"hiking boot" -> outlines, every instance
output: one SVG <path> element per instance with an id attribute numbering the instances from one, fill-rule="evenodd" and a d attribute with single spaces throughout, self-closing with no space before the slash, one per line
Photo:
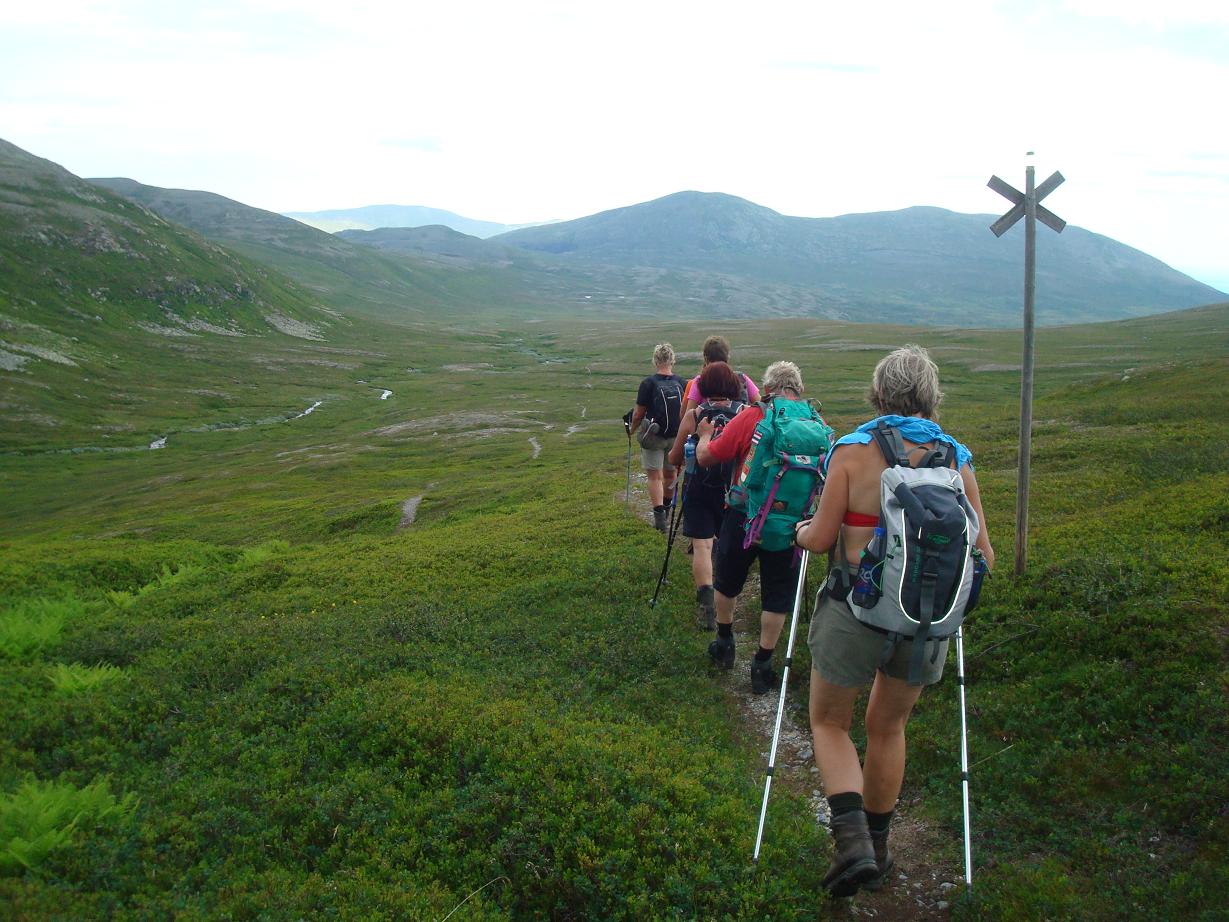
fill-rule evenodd
<path id="1" fill-rule="evenodd" d="M 762 661 L 753 657 L 750 669 L 751 685 L 753 694 L 762 695 L 776 688 L 778 681 L 777 675 L 772 667 L 773 660 L 771 658 Z"/>
<path id="2" fill-rule="evenodd" d="M 715 610 L 714 589 L 710 584 L 697 588 L 696 593 L 696 616 L 698 628 L 709 632 L 716 630 L 716 617 Z"/>
<path id="3" fill-rule="evenodd" d="M 653 507 L 652 513 L 653 515 L 653 527 L 664 534 L 667 532 L 669 507 L 665 506 Z"/>
<path id="4" fill-rule="evenodd" d="M 727 669 L 732 668 L 735 660 L 735 644 L 733 636 L 723 637 L 719 635 L 709 644 L 708 655 L 714 664 Z"/>
<path id="5" fill-rule="evenodd" d="M 888 845 L 889 829 L 879 832 L 871 831 L 870 835 L 878 871 L 877 876 L 863 883 L 863 888 L 869 890 L 878 890 L 887 882 L 889 872 L 894 868 L 894 858 Z"/>
<path id="6" fill-rule="evenodd" d="M 821 885 L 834 897 L 848 897 L 854 895 L 862 885 L 880 875 L 864 811 L 854 810 L 834 817 L 831 822 L 831 829 L 835 840 L 833 861 Z"/>

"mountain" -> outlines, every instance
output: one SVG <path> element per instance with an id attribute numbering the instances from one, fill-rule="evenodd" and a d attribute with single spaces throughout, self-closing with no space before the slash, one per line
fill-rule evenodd
<path id="1" fill-rule="evenodd" d="M 79 178 L 60 167 L 0 139 L 0 323 L 8 348 L 27 356 L 25 361 L 6 360 L 8 366 L 20 366 L 58 351 L 47 343 L 57 343 L 65 349 L 62 359 L 83 348 L 66 344 L 79 327 L 105 326 L 117 333 L 135 328 L 172 333 L 264 334 L 278 330 L 313 336 L 330 322 L 315 298 L 285 278 L 214 245 L 186 228 L 174 225 L 147 210 Z M 91 335 L 78 337 L 81 343 L 97 338 Z"/>
<path id="2" fill-rule="evenodd" d="M 357 208 L 306 212 L 290 212 L 287 216 L 322 230 L 334 233 L 345 230 L 373 230 L 381 228 L 413 228 L 436 225 L 441 225 L 472 237 L 485 238 L 520 228 L 538 225 L 510 225 L 468 218 L 449 211 L 419 206 L 374 205 Z"/>
<path id="3" fill-rule="evenodd" d="M 515 261 L 526 263 L 534 258 L 519 248 L 504 245 L 459 232 L 442 224 L 420 227 L 385 227 L 373 230 L 343 230 L 336 232 L 335 236 L 357 245 L 391 253 L 410 254 L 438 260 L 445 263 L 460 265 L 478 263 L 508 265 Z"/>
<path id="4" fill-rule="evenodd" d="M 494 241 L 551 256 L 568 265 L 641 267 L 722 275 L 743 290 L 761 285 L 784 286 L 822 315 L 866 320 L 1013 325 L 1019 322 L 1023 274 L 1022 231 L 1015 229 L 999 240 L 987 229 L 995 216 L 959 214 L 931 206 L 827 218 L 790 217 L 731 195 L 682 191 L 663 198 L 578 219 L 499 235 Z M 1126 245 L 1071 225 L 1059 236 L 1044 229 L 1038 236 L 1037 316 L 1040 324 L 1119 319 L 1225 300 L 1225 295 Z M 756 312 L 753 301 L 743 303 L 748 314 Z"/>
<path id="5" fill-rule="evenodd" d="M 211 192 L 153 187 L 127 178 L 98 178 L 89 181 L 138 203 L 170 221 L 189 227 L 208 238 L 283 272 L 338 308 L 365 307 L 384 314 L 417 315 L 434 310 L 449 295 L 405 259 L 386 259 L 377 253 L 277 213 L 255 208 Z"/>

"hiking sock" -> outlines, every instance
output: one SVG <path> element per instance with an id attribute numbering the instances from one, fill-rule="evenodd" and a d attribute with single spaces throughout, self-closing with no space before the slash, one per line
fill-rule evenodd
<path id="1" fill-rule="evenodd" d="M 867 810 L 866 813 L 869 829 L 872 834 L 886 832 L 890 825 L 891 820 L 894 815 L 894 809 L 884 813 L 878 813 Z"/>
<path id="2" fill-rule="evenodd" d="M 772 659 L 776 648 L 767 649 L 760 645 L 755 656 L 755 661 L 762 663 L 766 662 Z"/>
<path id="3" fill-rule="evenodd" d="M 732 623 L 724 623 L 718 622 L 717 627 L 717 635 L 720 637 L 733 637 Z"/>
<path id="4" fill-rule="evenodd" d="M 845 792 L 832 795 L 827 798 L 832 819 L 851 812 L 858 811 L 864 811 L 863 795 L 858 792 Z"/>

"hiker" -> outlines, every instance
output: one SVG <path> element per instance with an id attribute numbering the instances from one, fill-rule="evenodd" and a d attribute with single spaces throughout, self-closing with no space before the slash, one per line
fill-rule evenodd
<path id="1" fill-rule="evenodd" d="M 693 580 L 696 588 L 697 624 L 702 630 L 713 631 L 717 625 L 713 581 L 713 545 L 723 518 L 727 491 L 734 469 L 733 462 L 685 472 L 682 513 L 683 517 L 682 534 L 691 540 Z M 707 399 L 685 414 L 667 460 L 676 467 L 683 466 L 686 441 L 693 436 L 701 419 L 711 421 L 717 433 L 735 417 L 746 404 L 738 398 L 742 390 L 737 376 L 724 360 L 707 363 L 698 377 L 700 390 Z"/>
<path id="2" fill-rule="evenodd" d="M 975 545 L 991 568 L 994 560 L 969 450 L 943 431 L 936 421 L 941 395 L 936 367 L 922 347 L 909 345 L 889 354 L 876 365 L 868 398 L 879 416 L 836 442 L 828 458 L 826 482 L 815 518 L 800 524 L 795 540 L 811 552 L 835 551 L 835 564 L 810 626 L 808 640 L 813 662 L 809 708 L 815 756 L 831 810 L 836 853 L 823 885 L 835 895 L 848 896 L 861 886 L 880 887 L 894 864 L 888 845 L 889 826 L 903 781 L 906 745 L 904 729 L 923 686 L 940 681 L 949 641 L 931 639 L 936 651 L 921 658 L 920 684 L 909 684 L 909 668 L 915 640 L 891 636 L 857 619 L 848 601 L 848 588 L 858 572 L 859 555 L 880 524 L 881 476 L 888 465 L 873 432 L 880 421 L 900 434 L 912 468 L 919 468 L 927 447 L 950 451 L 969 506 L 976 513 L 978 528 Z M 865 714 L 866 747 L 863 765 L 849 735 L 855 702 L 867 684 L 872 686 Z"/>
<path id="3" fill-rule="evenodd" d="M 739 473 L 731 490 L 718 538 L 714 584 L 717 635 L 707 649 L 712 662 L 726 669 L 734 666 L 735 646 L 732 626 L 736 599 L 743 590 L 751 564 L 759 560 L 762 608 L 759 645 L 750 667 L 752 693 L 765 694 L 777 685 L 777 677 L 772 665 L 773 655 L 788 612 L 792 610 L 799 574 L 799 559 L 792 544 L 793 524 L 804 516 L 808 498 L 798 502 L 794 518 L 785 523 L 788 535 L 779 549 L 767 549 L 758 542 L 744 548 L 747 525 L 756 515 L 750 509 L 751 496 L 743 491 L 753 459 L 760 470 L 765 469 L 759 454 L 764 433 L 760 421 L 773 422 L 779 417 L 815 418 L 826 433 L 832 433 L 803 398 L 803 385 L 798 365 L 782 360 L 768 366 L 762 384 L 768 400 L 748 407 L 727 424 L 719 437 L 713 437 L 714 422 L 702 418 L 696 426 L 699 437 L 696 452 L 698 465 L 709 466 L 734 462 Z"/>
<path id="4" fill-rule="evenodd" d="M 710 336 L 704 343 L 702 349 L 703 363 L 705 367 L 711 363 L 720 361 L 729 364 L 730 360 L 730 348 L 728 343 L 722 336 Z M 689 381 L 685 393 L 683 412 L 686 413 L 705 401 L 707 396 L 700 382 L 700 374 Z M 739 386 L 739 394 L 734 398 L 744 403 L 754 403 L 760 401 L 760 391 L 747 375 L 740 372 L 735 372 Z"/>
<path id="5" fill-rule="evenodd" d="M 653 354 L 653 362 L 657 371 L 640 382 L 630 426 L 642 448 L 642 465 L 646 474 L 649 495 L 653 510 L 653 527 L 664 533 L 667 527 L 670 504 L 666 497 L 672 497 L 677 469 L 666 460 L 666 453 L 672 446 L 680 422 L 685 381 L 674 373 L 675 353 L 669 342 L 656 345 Z"/>

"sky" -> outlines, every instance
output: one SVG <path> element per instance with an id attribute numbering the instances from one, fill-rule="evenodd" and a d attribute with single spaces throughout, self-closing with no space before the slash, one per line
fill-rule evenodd
<path id="1" fill-rule="evenodd" d="M 1070 223 L 1118 239 L 1222 290 L 1229 290 L 1229 4 L 1212 0 L 1071 0 L 836 3 L 808 2 L 469 0 L 346 0 L 155 0 L 0 2 L 0 137 L 85 177 L 125 176 L 156 186 L 207 190 L 272 211 L 309 211 L 377 204 L 424 205 L 503 224 L 574 218 L 688 189 L 736 195 L 786 214 L 814 217 L 932 205 L 968 213 L 1001 214 L 1010 204 L 985 186 L 992 173 L 1023 189 L 1027 151 L 1034 151 L 1037 182 L 1059 170 L 1067 180 L 1044 204 Z"/>

